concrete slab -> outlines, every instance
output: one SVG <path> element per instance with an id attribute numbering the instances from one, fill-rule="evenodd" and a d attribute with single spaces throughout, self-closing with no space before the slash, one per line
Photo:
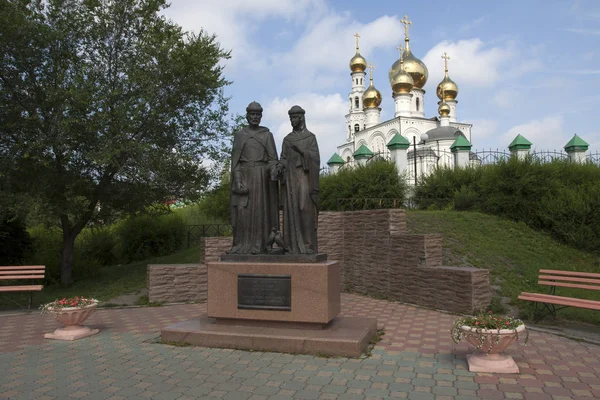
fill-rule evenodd
<path id="1" fill-rule="evenodd" d="M 161 331 L 162 342 L 188 344 L 206 347 L 227 348 L 250 350 L 271 351 L 296 354 L 319 354 L 335 356 L 356 357 L 360 356 L 376 333 L 377 329 L 377 320 L 372 318 L 337 317 L 322 329 L 314 329 L 313 325 L 304 329 L 296 324 L 292 327 L 282 327 L 281 324 L 271 326 L 269 322 L 253 323 L 248 324 L 241 320 L 236 324 L 219 324 L 215 319 L 202 316 L 201 317 L 168 326 Z"/>

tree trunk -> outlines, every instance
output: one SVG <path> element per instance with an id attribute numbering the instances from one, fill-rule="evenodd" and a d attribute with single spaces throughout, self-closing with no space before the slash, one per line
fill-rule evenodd
<path id="1" fill-rule="evenodd" d="M 63 246 L 61 254 L 60 275 L 60 279 L 62 286 L 67 286 L 71 285 L 72 281 L 72 275 L 74 260 L 74 244 L 76 236 L 75 232 L 71 232 L 63 234 Z"/>

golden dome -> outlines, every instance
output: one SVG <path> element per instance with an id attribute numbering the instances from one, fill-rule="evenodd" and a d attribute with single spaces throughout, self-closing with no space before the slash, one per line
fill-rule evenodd
<path id="1" fill-rule="evenodd" d="M 382 101 L 382 94 L 371 84 L 363 94 L 363 104 L 365 109 L 375 108 L 379 107 Z"/>
<path id="2" fill-rule="evenodd" d="M 438 112 L 441 117 L 448 117 L 450 113 L 451 110 L 449 106 L 445 101 L 440 101 L 442 102 L 439 102 Z"/>
<path id="3" fill-rule="evenodd" d="M 414 83 L 414 87 L 423 88 L 427 81 L 428 77 L 428 69 L 424 63 L 413 55 L 410 49 L 408 39 L 405 39 L 406 45 L 406 49 L 402 57 L 404 65 L 404 70 L 411 75 Z M 394 78 L 400 70 L 400 58 L 391 66 L 389 73 L 390 84 L 392 84 Z"/>
<path id="4" fill-rule="evenodd" d="M 392 89 L 395 94 L 401 94 L 410 93 L 410 92 L 414 86 L 414 81 L 411 75 L 408 73 L 401 67 L 399 71 L 393 78 L 391 82 Z"/>
<path id="5" fill-rule="evenodd" d="M 438 84 L 436 92 L 438 98 L 443 101 L 448 100 L 455 100 L 457 96 L 458 92 L 458 87 L 456 83 L 449 78 L 448 69 L 448 60 L 451 58 L 445 52 L 442 57 L 445 63 L 445 76 L 443 80 Z"/>
<path id="6" fill-rule="evenodd" d="M 366 91 L 362 95 L 363 103 L 365 109 L 370 109 L 379 107 L 382 101 L 382 97 L 380 92 L 374 87 L 373 82 L 373 70 L 375 67 L 371 64 L 369 65 L 370 71 L 370 84 Z"/>
<path id="7" fill-rule="evenodd" d="M 458 92 L 458 88 L 457 84 L 448 77 L 447 73 L 443 80 L 438 84 L 436 92 L 437 96 L 440 100 L 452 100 L 456 99 Z"/>
<path id="8" fill-rule="evenodd" d="M 367 67 L 367 63 L 364 57 L 361 56 L 357 49 L 355 56 L 351 59 L 349 64 L 352 72 L 363 72 L 365 71 Z"/>

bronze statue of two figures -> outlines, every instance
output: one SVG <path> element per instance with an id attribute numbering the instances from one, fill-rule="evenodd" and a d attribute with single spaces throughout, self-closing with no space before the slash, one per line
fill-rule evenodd
<path id="1" fill-rule="evenodd" d="M 263 109 L 259 103 L 253 102 L 248 105 L 246 117 L 249 125 L 234 134 L 231 164 L 231 222 L 233 229 L 233 244 L 229 254 L 252 255 L 275 253 L 298 254 L 308 255 L 317 253 L 317 224 L 318 220 L 320 155 L 315 135 L 305 128 L 305 112 L 300 106 L 293 106 L 288 112 L 293 131 L 283 139 L 281 158 L 278 157 L 273 134 L 265 127 L 259 126 Z M 283 205 L 283 232 L 280 231 L 279 204 Z M 271 249 L 274 243 L 278 245 L 278 250 Z"/>

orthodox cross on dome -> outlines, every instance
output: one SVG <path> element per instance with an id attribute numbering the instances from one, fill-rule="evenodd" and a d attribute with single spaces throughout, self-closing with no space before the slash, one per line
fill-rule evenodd
<path id="1" fill-rule="evenodd" d="M 400 59 L 402 59 L 404 49 L 401 43 L 396 49 L 399 50 L 400 55 Z"/>
<path id="2" fill-rule="evenodd" d="M 369 63 L 368 67 L 370 70 L 370 82 L 372 85 L 373 79 L 373 71 L 376 67 L 371 63 Z"/>
<path id="3" fill-rule="evenodd" d="M 449 57 L 446 52 L 445 52 L 441 58 L 444 59 L 445 65 L 445 72 L 448 73 L 448 60 L 450 59 L 450 55 Z"/>
<path id="4" fill-rule="evenodd" d="M 401 23 L 404 24 L 405 28 L 405 38 L 408 39 L 409 35 L 409 25 L 413 24 L 412 23 L 412 21 L 408 20 L 408 16 L 406 14 L 403 19 L 400 20 Z"/>
<path id="5" fill-rule="evenodd" d="M 401 43 L 396 49 L 399 50 L 400 56 L 399 58 L 400 62 L 400 66 L 401 70 L 404 70 L 403 59 L 403 55 L 404 49 Z"/>
<path id="6" fill-rule="evenodd" d="M 356 39 L 356 50 L 358 53 L 359 47 L 359 39 L 360 35 L 357 33 L 356 32 L 354 36 Z"/>

